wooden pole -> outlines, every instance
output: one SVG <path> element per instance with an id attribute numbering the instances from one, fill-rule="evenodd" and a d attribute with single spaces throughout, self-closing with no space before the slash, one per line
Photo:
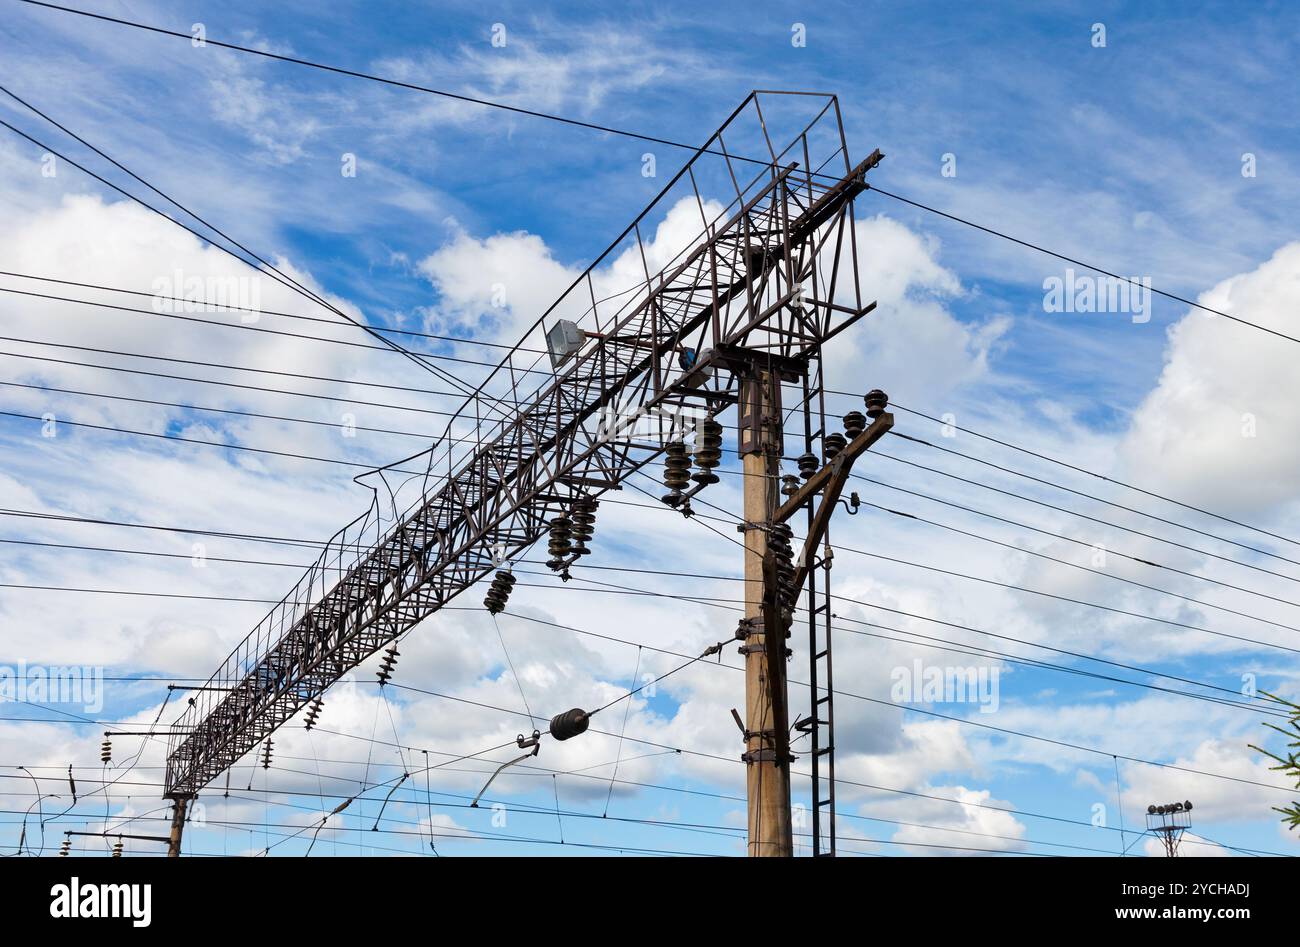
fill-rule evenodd
<path id="1" fill-rule="evenodd" d="M 783 735 L 776 733 L 787 716 L 785 675 L 771 675 L 766 647 L 776 649 L 773 656 L 784 668 L 785 644 L 783 632 L 769 642 L 764 604 L 775 600 L 774 589 L 769 588 L 771 573 L 765 567 L 768 528 L 777 505 L 782 426 L 778 379 L 772 372 L 756 367 L 742 383 L 740 446 L 744 476 L 744 556 L 746 636 L 744 644 L 746 678 L 745 759 L 747 764 L 748 854 L 753 857 L 789 857 L 793 855 L 791 830 L 789 765 Z"/>
<path id="2" fill-rule="evenodd" d="M 180 853 L 183 830 L 189 796 L 173 796 L 172 818 L 168 841 L 167 857 L 172 858 L 179 857 Z"/>

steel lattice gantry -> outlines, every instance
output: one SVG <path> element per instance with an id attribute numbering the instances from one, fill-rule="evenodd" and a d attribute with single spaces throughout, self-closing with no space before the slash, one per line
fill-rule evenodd
<path id="1" fill-rule="evenodd" d="M 874 307 L 860 297 L 852 204 L 881 153 L 850 163 L 835 97 L 753 92 L 625 232 L 533 327 L 544 333 L 546 319 L 579 318 L 588 336 L 581 350 L 556 370 L 542 365 L 519 348 L 511 352 L 460 410 L 443 439 L 428 452 L 421 496 L 384 529 L 377 505 L 334 537 L 313 567 L 219 668 L 174 726 L 167 759 L 166 795 L 179 800 L 190 798 L 351 669 L 405 633 L 485 575 L 502 559 L 530 547 L 575 499 L 612 489 L 662 451 L 662 438 L 647 438 L 633 419 L 696 416 L 735 404 L 739 377 L 757 359 L 788 371 L 818 357 L 822 344 Z M 700 232 L 654 273 L 640 226 L 670 208 L 695 214 Z M 602 311 L 596 286 L 613 264 L 639 258 L 638 289 L 616 312 Z M 771 127 L 810 101 L 816 109 L 795 119 L 782 151 L 772 144 Z"/>

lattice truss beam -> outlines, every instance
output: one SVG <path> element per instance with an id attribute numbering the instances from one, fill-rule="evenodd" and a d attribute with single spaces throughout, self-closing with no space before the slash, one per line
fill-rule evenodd
<path id="1" fill-rule="evenodd" d="M 735 404 L 741 366 L 758 358 L 796 370 L 818 355 L 823 344 L 874 307 L 861 299 L 852 206 L 880 152 L 851 165 L 835 97 L 754 92 L 732 115 L 626 231 L 571 287 L 465 403 L 427 457 L 420 498 L 384 530 L 376 507 L 334 536 L 315 565 L 225 661 L 172 729 L 165 788 L 171 797 L 195 794 L 343 675 L 470 587 L 502 560 L 529 548 L 576 498 L 610 491 L 661 452 L 665 438 L 645 434 L 645 418 L 669 425 Z M 654 273 L 648 261 L 668 254 L 642 237 L 642 226 L 654 215 L 698 209 L 699 233 Z M 588 337 L 578 353 L 555 370 L 524 350 L 560 317 L 578 321 Z M 615 310 L 598 298 L 610 272 L 639 262 L 638 283 Z M 775 150 L 769 130 L 784 119 L 794 131 L 782 151 Z"/>

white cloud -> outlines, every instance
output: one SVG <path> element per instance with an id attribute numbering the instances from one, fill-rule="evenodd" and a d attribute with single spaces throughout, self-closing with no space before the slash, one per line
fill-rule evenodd
<path id="1" fill-rule="evenodd" d="M 514 340 L 554 302 L 579 273 L 557 261 L 540 236 L 520 231 L 478 239 L 461 231 L 448 243 L 421 261 L 416 269 L 428 278 L 439 295 L 439 305 L 429 321 L 433 331 L 461 328 L 473 331 L 475 336 Z"/>
<path id="2" fill-rule="evenodd" d="M 879 306 L 827 350 L 827 373 L 832 387 L 847 390 L 881 387 L 905 402 L 931 405 L 941 401 L 961 386 L 983 380 L 988 373 L 990 353 L 1010 327 L 1009 317 L 993 316 L 973 325 L 956 319 L 945 303 L 963 292 L 955 275 L 938 262 L 939 243 L 882 214 L 856 222 L 856 239 L 863 301 L 876 301 Z M 850 266 L 841 263 L 840 280 L 851 280 Z M 851 294 L 844 289 L 840 302 L 849 303 Z"/>
<path id="3" fill-rule="evenodd" d="M 1120 470 L 1176 498 L 1222 512 L 1264 518 L 1294 511 L 1294 472 L 1300 465 L 1300 406 L 1291 398 L 1278 396 L 1294 383 L 1296 344 L 1195 309 L 1170 329 L 1166 363 L 1157 385 L 1136 412 L 1121 448 Z M 1300 307 L 1300 243 L 1289 243 L 1254 270 L 1225 280 L 1198 298 L 1201 304 L 1288 334 L 1296 335 L 1296 312 Z"/>

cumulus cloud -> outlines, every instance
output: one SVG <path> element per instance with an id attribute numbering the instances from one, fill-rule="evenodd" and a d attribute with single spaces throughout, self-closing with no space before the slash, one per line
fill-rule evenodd
<path id="1" fill-rule="evenodd" d="M 1119 469 L 1187 502 L 1230 513 L 1264 518 L 1294 514 L 1294 472 L 1300 465 L 1300 408 L 1292 398 L 1278 396 L 1294 382 L 1295 344 L 1220 317 L 1193 310 L 1170 329 L 1164 368 L 1157 384 L 1136 411 L 1121 448 Z M 1201 304 L 1288 334 L 1295 334 L 1300 303 L 1300 243 L 1289 243 L 1254 270 L 1226 279 L 1198 298 Z"/>
<path id="2" fill-rule="evenodd" d="M 827 373 L 833 387 L 849 390 L 877 386 L 915 404 L 936 404 L 960 387 L 983 379 L 989 371 L 989 355 L 1012 324 L 1007 316 L 991 315 L 981 322 L 971 323 L 957 319 L 946 303 L 964 293 L 956 276 L 938 262 L 938 241 L 882 214 L 856 222 L 859 273 L 864 301 L 877 301 L 878 307 L 827 351 Z M 851 277 L 847 263 L 840 264 L 840 279 Z"/>
<path id="3" fill-rule="evenodd" d="M 461 231 L 449 242 L 418 263 L 417 270 L 428 278 L 439 297 L 439 304 L 428 322 L 435 331 L 451 329 L 470 330 L 477 336 L 514 340 L 554 302 L 574 280 L 579 272 L 557 261 L 540 236 L 523 232 L 496 234 L 480 239 Z"/>

